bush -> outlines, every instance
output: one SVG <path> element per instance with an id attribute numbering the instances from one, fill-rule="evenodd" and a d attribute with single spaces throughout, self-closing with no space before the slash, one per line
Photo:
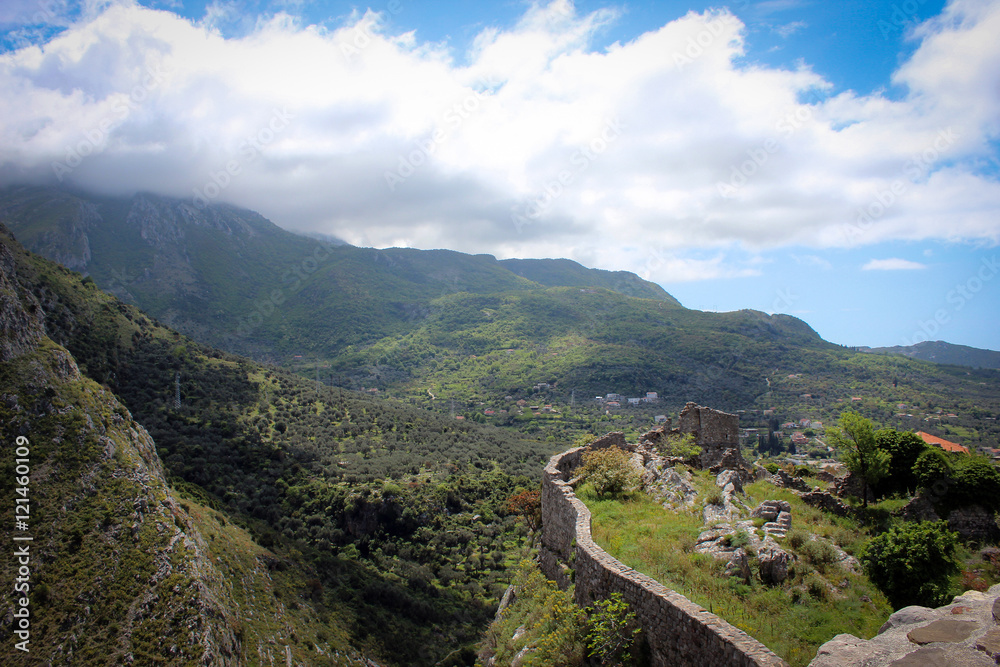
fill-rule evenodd
<path id="1" fill-rule="evenodd" d="M 683 435 L 669 435 L 658 447 L 659 453 L 664 456 L 681 457 L 689 459 L 700 454 L 702 450 L 695 442 L 693 434 L 688 433 Z"/>
<path id="2" fill-rule="evenodd" d="M 791 548 L 797 551 L 803 547 L 810 539 L 809 534 L 805 531 L 797 528 L 793 528 L 786 533 L 786 542 Z"/>
<path id="3" fill-rule="evenodd" d="M 630 652 L 637 636 L 642 631 L 636 621 L 636 613 L 630 610 L 628 603 L 623 600 L 620 592 L 613 592 L 610 598 L 596 601 L 592 607 L 588 608 L 589 615 L 587 641 L 588 655 L 600 659 L 600 665 L 619 665 Z"/>
<path id="4" fill-rule="evenodd" d="M 883 591 L 896 609 L 909 605 L 938 606 L 946 601 L 950 577 L 959 570 L 955 555 L 957 544 L 957 534 L 947 530 L 946 522 L 930 522 L 907 523 L 894 527 L 871 540 L 860 553 L 859 559 L 871 581 Z"/>
<path id="5" fill-rule="evenodd" d="M 717 488 L 714 488 L 707 493 L 704 501 L 706 505 L 723 505 L 723 498 L 721 490 Z"/>
<path id="6" fill-rule="evenodd" d="M 837 553 L 829 543 L 821 539 L 815 539 L 804 544 L 798 551 L 806 560 L 810 564 L 822 571 L 827 567 L 837 561 L 838 557 Z"/>
<path id="7" fill-rule="evenodd" d="M 536 566 L 528 561 L 522 561 L 515 573 L 513 584 L 516 596 L 513 603 L 493 621 L 486 633 L 479 656 L 484 663 L 489 657 L 494 657 L 497 664 L 510 664 L 519 651 L 530 644 L 536 649 L 525 656 L 524 665 L 575 667 L 583 663 L 583 642 L 585 635 L 585 616 L 583 610 L 574 604 L 571 594 L 561 590 L 544 576 Z M 524 628 L 516 641 L 512 639 L 517 628 Z"/>
<path id="8" fill-rule="evenodd" d="M 580 476 L 592 485 L 596 494 L 600 498 L 620 498 L 636 490 L 640 483 L 640 472 L 633 464 L 629 453 L 617 447 L 610 447 L 591 451 L 583 454 L 583 464 L 578 471 Z"/>
<path id="9" fill-rule="evenodd" d="M 769 462 L 763 466 L 771 475 L 776 474 L 780 468 L 778 464 L 773 462 Z"/>
<path id="10" fill-rule="evenodd" d="M 912 470 L 914 476 L 918 484 L 923 488 L 932 489 L 937 483 L 951 484 L 951 466 L 944 452 L 936 447 L 925 450 L 917 459 Z"/>
<path id="11" fill-rule="evenodd" d="M 1000 474 L 994 466 L 983 456 L 972 456 L 963 459 L 955 468 L 953 473 L 955 497 L 960 501 L 969 504 L 979 504 L 995 510 L 1000 504 Z"/>

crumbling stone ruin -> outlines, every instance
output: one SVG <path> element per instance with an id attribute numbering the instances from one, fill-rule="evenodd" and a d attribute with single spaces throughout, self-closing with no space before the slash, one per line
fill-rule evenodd
<path id="1" fill-rule="evenodd" d="M 637 614 L 653 667 L 702 667 L 706 665 L 744 667 L 787 667 L 787 663 L 758 641 L 739 629 L 656 581 L 628 567 L 605 552 L 592 540 L 590 511 L 574 494 L 570 481 L 587 448 L 574 448 L 552 457 L 543 473 L 542 496 L 543 531 L 539 555 L 540 567 L 547 576 L 565 588 L 573 581 L 575 601 L 583 607 L 618 592 Z M 620 433 L 593 443 L 589 447 L 625 443 Z M 636 446 L 624 447 L 634 451 Z"/>
<path id="2" fill-rule="evenodd" d="M 673 430 L 668 423 L 640 437 L 638 444 L 627 444 L 622 433 L 611 433 L 582 448 L 575 448 L 552 457 L 544 471 L 542 489 L 543 530 L 539 558 L 542 571 L 564 588 L 573 582 L 576 602 L 584 607 L 617 591 L 629 603 L 644 631 L 652 666 L 701 667 L 705 666 L 776 667 L 788 664 L 751 636 L 656 581 L 625 566 L 594 543 L 591 535 L 590 512 L 572 491 L 575 472 L 587 450 L 615 446 L 632 452 L 634 465 L 643 471 L 644 486 L 670 506 L 692 506 L 697 492 L 690 484 L 691 474 L 678 472 L 670 461 L 656 453 L 655 444 L 672 433 L 693 433 L 696 441 L 710 455 L 693 462 L 710 468 L 728 463 L 733 466 L 718 472 L 724 497 L 730 497 L 733 511 L 750 509 L 736 506 L 744 483 L 756 477 L 754 469 L 738 454 L 738 417 L 690 404 L 681 412 L 680 426 Z M 733 566 L 749 577 L 749 560 L 745 551 Z"/>

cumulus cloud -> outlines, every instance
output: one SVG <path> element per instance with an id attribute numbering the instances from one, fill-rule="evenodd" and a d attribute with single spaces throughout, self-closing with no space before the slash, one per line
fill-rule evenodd
<path id="1" fill-rule="evenodd" d="M 904 270 L 919 270 L 928 268 L 925 264 L 900 258 L 889 258 L 885 259 L 872 259 L 861 268 L 866 271 L 875 270 L 885 271 Z"/>
<path id="2" fill-rule="evenodd" d="M 994 159 L 1000 112 L 1000 4 L 975 0 L 953 0 L 939 17 L 914 29 L 915 50 L 892 79 L 907 91 L 901 98 L 838 92 L 805 64 L 794 70 L 742 64 L 745 25 L 725 10 L 688 14 L 628 42 L 596 50 L 594 34 L 617 17 L 611 9 L 582 14 L 568 0 L 532 5 L 512 28 L 485 27 L 459 61 L 446 44 L 426 43 L 413 33 L 392 34 L 383 15 L 369 11 L 334 27 L 304 25 L 292 14 L 279 14 L 226 39 L 216 25 L 232 18 L 226 2 L 214 2 L 200 23 L 120 0 L 85 15 L 42 46 L 28 46 L 0 55 L 0 180 L 46 181 L 113 194 L 143 191 L 246 205 L 288 228 L 329 233 L 359 244 L 445 247 L 506 257 L 566 256 L 593 266 L 642 269 L 659 281 L 756 274 L 754 253 L 781 246 L 847 247 L 900 239 L 977 240 L 994 244 L 1000 236 L 1000 186 L 981 165 Z"/>

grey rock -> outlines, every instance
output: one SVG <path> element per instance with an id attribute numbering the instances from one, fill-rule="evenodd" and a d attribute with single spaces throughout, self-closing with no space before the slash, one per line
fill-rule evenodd
<path id="1" fill-rule="evenodd" d="M 906 636 L 913 642 L 920 645 L 938 642 L 956 643 L 961 642 L 968 638 L 979 628 L 979 624 L 974 621 L 942 620 L 937 620 L 925 626 L 919 627 L 909 632 Z"/>
<path id="2" fill-rule="evenodd" d="M 788 553 L 781 549 L 773 547 L 768 547 L 761 550 L 758 555 L 760 575 L 763 582 L 769 584 L 777 584 L 785 580 L 788 575 L 788 564 L 790 557 Z"/>
<path id="3" fill-rule="evenodd" d="M 938 616 L 935 610 L 926 607 L 913 605 L 903 608 L 893 613 L 884 624 L 880 627 L 878 635 L 891 629 L 906 625 L 910 625 L 929 620 Z"/>

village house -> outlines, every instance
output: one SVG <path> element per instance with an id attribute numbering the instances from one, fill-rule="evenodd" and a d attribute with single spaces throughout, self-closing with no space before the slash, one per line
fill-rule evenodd
<path id="1" fill-rule="evenodd" d="M 969 454 L 969 449 L 957 443 L 951 442 L 939 437 L 927 433 L 919 430 L 916 435 L 922 439 L 928 444 L 937 446 L 948 452 Z"/>

